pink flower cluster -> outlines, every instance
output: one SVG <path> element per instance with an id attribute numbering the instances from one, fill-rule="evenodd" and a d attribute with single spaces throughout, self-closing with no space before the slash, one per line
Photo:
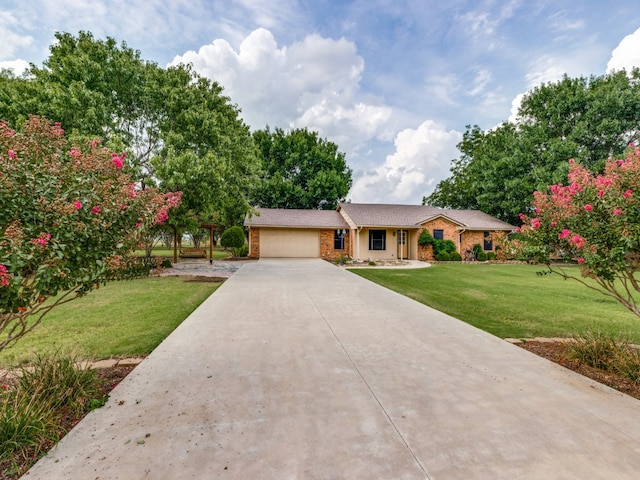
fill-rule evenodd
<path id="1" fill-rule="evenodd" d="M 10 149 L 9 151 L 8 149 L 8 154 L 11 159 L 16 159 L 17 157 L 17 155 L 15 151 Z"/>
<path id="2" fill-rule="evenodd" d="M 38 237 L 30 240 L 31 243 L 43 247 L 47 246 L 47 245 L 51 238 L 51 234 L 47 233 L 41 233 Z"/>
<path id="3" fill-rule="evenodd" d="M 101 207 L 99 206 L 95 206 L 91 209 L 91 213 L 95 215 L 98 215 L 102 213 L 101 211 Z"/>
<path id="4" fill-rule="evenodd" d="M 4 265 L 0 265 L 0 286 L 8 286 L 9 284 L 9 275 L 7 272 L 7 267 Z"/>
<path id="5" fill-rule="evenodd" d="M 567 240 L 568 243 L 572 244 L 579 249 L 583 249 L 586 245 L 586 239 L 577 234 L 572 235 L 570 230 L 564 229 L 558 234 L 558 238 Z"/>
<path id="6" fill-rule="evenodd" d="M 124 164 L 124 159 L 126 155 L 126 152 L 121 153 L 123 154 L 118 155 L 117 153 L 113 153 L 111 154 L 112 160 L 113 165 L 118 169 L 122 169 Z"/>

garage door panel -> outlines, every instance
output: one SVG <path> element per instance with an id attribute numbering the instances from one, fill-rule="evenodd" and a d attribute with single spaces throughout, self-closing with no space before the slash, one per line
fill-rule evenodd
<path id="1" fill-rule="evenodd" d="M 286 258 L 316 258 L 320 256 L 320 243 L 319 232 L 316 230 L 301 230 L 261 229 L 260 236 L 260 256 L 266 258 L 275 258 L 279 257 Z"/>

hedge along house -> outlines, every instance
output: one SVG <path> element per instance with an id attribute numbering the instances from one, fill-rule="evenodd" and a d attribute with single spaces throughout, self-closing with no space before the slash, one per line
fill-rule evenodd
<path id="1" fill-rule="evenodd" d="M 418 245 L 418 237 L 425 228 L 435 239 L 452 240 L 462 257 L 476 244 L 480 244 L 486 252 L 496 251 L 492 235 L 497 232 L 512 232 L 516 227 L 477 210 L 449 210 L 419 205 L 400 205 L 341 203 L 336 211 L 273 209 L 257 209 L 256 214 L 244 222 L 249 228 L 250 257 L 309 257 L 336 259 L 343 253 L 357 260 L 393 260 L 397 259 L 434 260 L 431 247 L 423 248 Z"/>

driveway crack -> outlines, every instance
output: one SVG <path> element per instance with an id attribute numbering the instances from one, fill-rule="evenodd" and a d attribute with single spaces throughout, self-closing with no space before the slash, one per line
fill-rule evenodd
<path id="1" fill-rule="evenodd" d="M 402 442 L 411 455 L 418 466 L 424 474 L 426 479 L 431 480 L 431 478 L 426 470 L 426 468 L 417 457 L 416 455 L 396 425 L 374 391 L 349 353 L 340 339 L 335 332 L 330 323 L 318 306 L 311 295 L 309 295 L 310 300 L 326 324 L 335 340 L 342 350 L 366 387 L 391 425 Z"/>

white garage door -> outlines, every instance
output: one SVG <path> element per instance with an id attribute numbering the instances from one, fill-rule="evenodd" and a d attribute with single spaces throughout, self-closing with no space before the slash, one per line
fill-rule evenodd
<path id="1" fill-rule="evenodd" d="M 316 258 L 320 256 L 320 248 L 319 231 L 315 230 L 272 229 L 260 229 L 260 257 L 267 258 L 273 257 L 296 258 L 307 258 L 311 257 Z"/>

